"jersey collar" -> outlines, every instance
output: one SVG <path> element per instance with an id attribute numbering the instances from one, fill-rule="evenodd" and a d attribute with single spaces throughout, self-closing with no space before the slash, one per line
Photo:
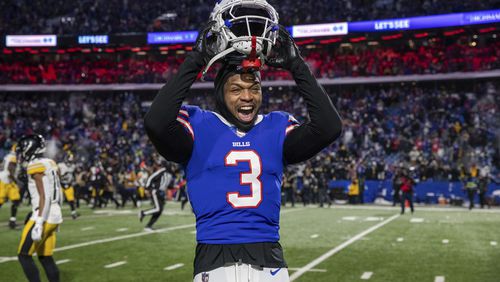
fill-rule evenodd
<path id="1" fill-rule="evenodd" d="M 239 137 L 243 137 L 249 132 L 246 132 L 246 133 L 239 130 L 237 128 L 234 124 L 231 123 L 227 120 L 221 115 L 216 112 L 212 112 L 220 121 L 235 131 L 235 134 Z M 259 114 L 256 119 L 253 126 L 255 126 L 260 123 L 263 119 L 263 115 L 261 115 Z"/>

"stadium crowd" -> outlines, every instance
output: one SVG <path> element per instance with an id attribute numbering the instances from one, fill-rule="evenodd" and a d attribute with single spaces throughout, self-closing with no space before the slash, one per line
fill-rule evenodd
<path id="1" fill-rule="evenodd" d="M 394 46 L 387 45 L 379 46 L 369 46 L 365 44 L 346 45 L 346 47 L 328 47 L 312 49 L 304 49 L 303 53 L 306 60 L 317 77 L 322 78 L 353 77 L 444 73 L 476 71 L 498 69 L 500 65 L 500 41 L 492 44 L 486 43 L 476 46 L 470 46 L 466 37 L 465 43 L 457 43 L 447 44 L 431 39 Z M 0 57 L 0 83 L 45 84 L 142 83 L 163 83 L 175 74 L 178 67 L 183 60 L 184 55 L 150 53 L 142 56 L 131 53 L 120 54 L 116 53 L 73 54 L 53 55 L 45 54 L 34 56 L 25 54 Z M 276 80 L 291 79 L 289 73 L 281 70 L 264 67 L 263 76 L 264 80 Z M 206 79 L 214 79 L 216 71 L 213 67 Z M 24 56 L 22 60 L 17 57 Z"/>
<path id="2" fill-rule="evenodd" d="M 106 34 L 157 31 L 195 30 L 200 27 L 200 19 L 207 19 L 216 1 L 189 0 L 181 1 L 97 0 L 83 0 L 75 1 L 53 0 L 44 1 L 8 0 L 0 2 L 0 34 Z M 338 1 L 318 0 L 312 1 L 270 0 L 269 3 L 274 6 L 280 15 L 280 22 L 285 25 L 307 24 L 327 22 L 372 20 L 377 19 L 395 18 L 491 9 L 498 8 L 500 4 L 498 0 L 469 1 L 451 0 L 447 1 L 429 0 L 378 0 L 374 1 L 360 0 L 344 0 Z"/>
<path id="3" fill-rule="evenodd" d="M 325 179 L 351 179 L 358 174 L 367 179 L 383 180 L 391 179 L 397 166 L 412 167 L 421 180 L 461 180 L 465 174 L 474 164 L 482 168 L 488 166 L 493 175 L 498 175 L 500 160 L 498 133 L 500 97 L 496 94 L 500 86 L 494 81 L 481 81 L 471 85 L 467 82 L 419 84 L 343 87 L 327 87 L 327 91 L 338 108 L 344 120 L 344 132 L 341 139 L 315 158 L 301 165 L 290 168 L 287 174 L 306 179 L 317 167 Z M 4 113 L 0 121 L 0 158 L 8 152 L 15 141 L 24 134 L 35 132 L 43 133 L 49 141 L 48 153 L 61 160 L 68 151 L 74 153 L 77 170 L 88 177 L 100 171 L 107 174 L 112 185 L 102 184 L 122 195 L 125 200 L 129 197 L 125 191 L 139 187 L 137 175 L 143 174 L 158 158 L 144 131 L 142 119 L 151 95 L 128 93 L 89 93 L 69 94 L 65 93 L 0 95 L 0 112 Z M 275 87 L 264 89 L 263 112 L 282 110 L 289 112 L 302 121 L 306 120 L 304 103 L 293 87 Z M 189 103 L 208 109 L 214 109 L 214 98 L 203 90 L 198 90 L 190 96 Z M 86 184 L 82 175 L 80 183 L 84 188 Z M 171 167 L 172 174 L 179 168 Z"/>

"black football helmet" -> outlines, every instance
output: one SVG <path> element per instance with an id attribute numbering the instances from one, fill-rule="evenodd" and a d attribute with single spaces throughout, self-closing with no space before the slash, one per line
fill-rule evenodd
<path id="1" fill-rule="evenodd" d="M 28 135 L 22 137 L 19 141 L 16 150 L 18 157 L 24 162 L 28 162 L 34 159 L 35 157 L 44 153 L 46 148 L 45 139 L 40 135 Z"/>

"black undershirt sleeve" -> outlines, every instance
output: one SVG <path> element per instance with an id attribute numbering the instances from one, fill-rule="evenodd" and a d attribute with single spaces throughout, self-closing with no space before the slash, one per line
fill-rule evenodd
<path id="1" fill-rule="evenodd" d="M 284 160 L 286 164 L 292 164 L 304 161 L 312 157 L 330 144 L 340 136 L 342 129 L 342 124 L 341 119 L 328 95 L 313 75 L 304 61 L 300 60 L 292 69 L 291 71 L 296 83 L 300 94 L 304 99 L 306 103 L 309 116 L 309 120 L 291 131 L 287 136 L 284 143 Z"/>
<path id="2" fill-rule="evenodd" d="M 181 106 L 197 76 L 203 64 L 200 54 L 192 51 L 186 58 L 177 75 L 168 82 L 158 93 L 145 117 L 145 129 L 150 139 L 160 154 L 168 160 L 180 163 L 186 163 L 190 158 L 193 146 L 193 140 L 180 123 L 176 119 Z M 290 132 L 284 142 L 284 159 L 287 164 L 297 163 L 309 159 L 331 143 L 341 135 L 341 120 L 329 97 L 318 83 L 304 62 L 299 62 L 292 72 L 298 88 L 306 103 L 308 109 L 310 120 Z"/>
<path id="3" fill-rule="evenodd" d="M 159 153 L 167 160 L 183 164 L 187 162 L 191 155 L 193 147 L 193 139 L 186 131 L 182 125 L 177 120 L 177 116 L 183 101 L 188 94 L 190 88 L 196 79 L 203 65 L 203 60 L 200 54 L 196 52 L 192 52 L 187 55 L 185 60 L 180 67 L 178 73 L 164 85 L 156 96 L 144 120 L 145 130 L 151 141 Z"/>

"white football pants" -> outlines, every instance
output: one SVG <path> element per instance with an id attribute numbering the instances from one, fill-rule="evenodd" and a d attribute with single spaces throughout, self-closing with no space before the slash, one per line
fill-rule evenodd
<path id="1" fill-rule="evenodd" d="M 193 282 L 290 282 L 287 268 L 264 268 L 257 266 L 241 263 L 233 263 L 210 271 L 197 274 L 194 278 Z"/>

